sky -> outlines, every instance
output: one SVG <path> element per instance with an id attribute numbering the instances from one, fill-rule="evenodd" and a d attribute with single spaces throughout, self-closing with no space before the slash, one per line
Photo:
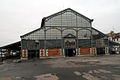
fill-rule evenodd
<path id="1" fill-rule="evenodd" d="M 82 14 L 91 19 L 95 19 L 94 20 L 92 24 L 93 27 L 104 33 L 107 33 L 113 30 L 115 32 L 120 32 L 120 11 L 120 0 L 0 0 L 0 46 L 2 46 L 22 40 L 20 38 L 20 36 L 25 34 L 36 29 L 40 27 L 42 18 L 50 15 L 54 13 L 58 12 L 67 8 L 70 8 Z"/>

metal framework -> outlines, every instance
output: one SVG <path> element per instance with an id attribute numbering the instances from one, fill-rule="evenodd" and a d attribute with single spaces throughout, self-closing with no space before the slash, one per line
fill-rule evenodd
<path id="1" fill-rule="evenodd" d="M 99 46 L 97 44 L 103 43 L 104 44 L 99 47 L 107 46 L 109 46 L 108 45 L 104 43 L 104 39 L 107 39 L 106 35 L 105 35 L 101 32 L 92 27 L 92 23 L 93 19 L 90 19 L 75 11 L 69 8 L 64 10 L 49 16 L 42 19 L 41 28 L 35 30 L 29 33 L 22 36 L 21 35 L 22 43 L 22 49 L 44 49 L 45 53 L 44 53 L 46 56 L 46 49 L 51 48 L 60 48 L 62 49 L 62 53 L 63 55 L 63 50 L 65 47 L 65 39 L 67 39 L 63 37 L 68 36 L 66 37 L 70 38 L 70 35 L 76 36 L 73 38 L 75 41 L 75 47 L 77 55 L 79 52 L 78 48 L 79 49 L 81 47 L 95 47 Z M 66 35 L 70 34 L 69 36 Z M 34 42 L 31 42 L 32 40 Z M 31 45 L 30 44 L 30 43 L 33 44 Z M 29 40 L 30 42 L 29 44 Z M 34 47 L 33 45 L 34 43 Z M 33 46 L 31 47 L 29 46 Z M 97 41 L 99 42 L 96 42 Z"/>

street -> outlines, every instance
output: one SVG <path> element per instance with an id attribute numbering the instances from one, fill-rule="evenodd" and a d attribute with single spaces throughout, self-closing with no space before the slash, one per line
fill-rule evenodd
<path id="1" fill-rule="evenodd" d="M 85 56 L 67 57 L 54 58 L 40 59 L 36 59 L 25 61 L 21 61 L 23 62 L 16 63 L 12 61 L 6 61 L 2 64 L 0 66 L 0 80 L 120 80 L 120 55 L 105 55 L 103 56 Z"/>

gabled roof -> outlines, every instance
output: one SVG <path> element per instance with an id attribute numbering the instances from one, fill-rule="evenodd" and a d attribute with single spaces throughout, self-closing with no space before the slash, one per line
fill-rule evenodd
<path id="1" fill-rule="evenodd" d="M 43 18 L 41 23 L 41 27 L 45 26 L 44 25 L 44 23 L 46 20 L 50 20 L 49 19 L 61 14 L 65 13 L 63 12 L 71 11 L 76 14 L 82 17 L 90 22 L 94 21 L 92 20 L 94 19 L 91 19 L 81 14 L 74 10 L 70 8 L 67 8 L 67 9 L 60 11 L 49 16 Z"/>
<path id="2" fill-rule="evenodd" d="M 71 11 L 76 14 L 91 22 L 93 21 L 93 19 L 89 19 L 89 18 L 81 14 L 70 8 L 68 8 L 66 9 L 51 15 L 43 18 L 41 24 L 41 28 L 39 28 L 28 33 L 22 36 L 19 37 L 23 37 L 35 32 L 43 28 L 43 27 L 47 18 L 48 21 L 49 19 L 54 17 L 55 16 L 62 14 L 67 11 Z M 93 29 L 101 34 L 101 37 L 107 36 L 108 38 L 108 36 L 96 29 L 92 27 L 92 29 Z"/>

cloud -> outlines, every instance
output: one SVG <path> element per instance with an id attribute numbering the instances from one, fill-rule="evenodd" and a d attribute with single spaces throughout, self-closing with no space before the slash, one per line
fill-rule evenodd
<path id="1" fill-rule="evenodd" d="M 40 27 L 42 18 L 46 16 L 48 16 L 59 11 L 69 7 L 86 16 L 94 19 L 93 26 L 99 30 L 100 30 L 105 33 L 109 32 L 113 27 L 114 26 L 115 31 L 118 32 L 119 32 L 120 28 L 119 17 L 120 19 L 120 0 L 0 0 L 0 36 L 1 38 L 0 43 L 1 41 L 0 45 L 2 45 L 19 40 L 20 40 L 20 38 L 19 36 L 29 32 Z"/>

